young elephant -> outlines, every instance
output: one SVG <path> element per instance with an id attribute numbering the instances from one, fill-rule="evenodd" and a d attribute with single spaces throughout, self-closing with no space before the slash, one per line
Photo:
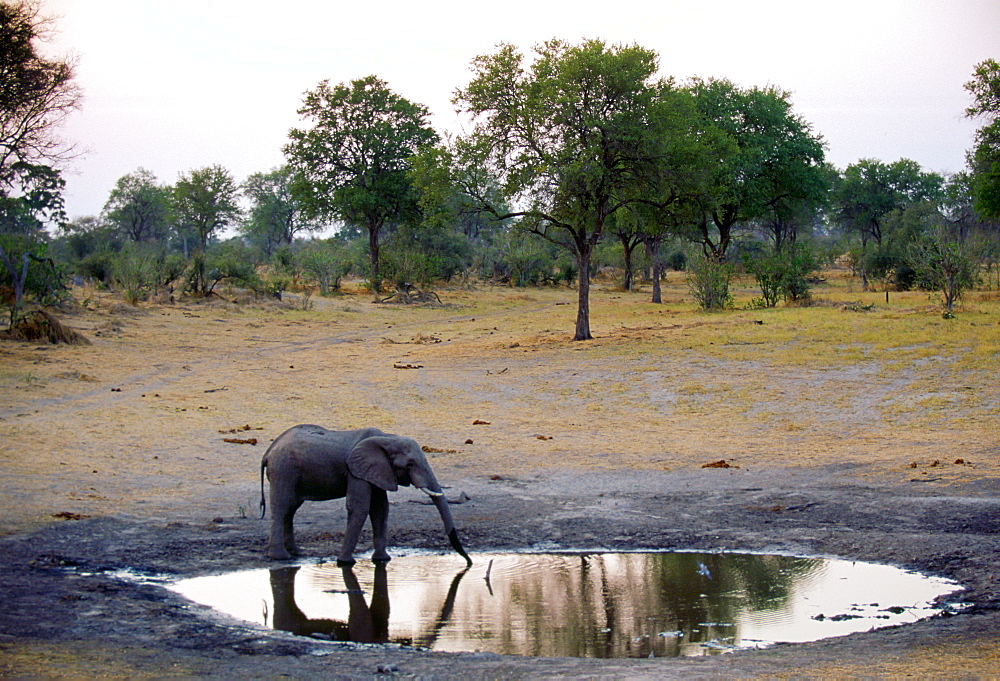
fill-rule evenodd
<path id="1" fill-rule="evenodd" d="M 287 559 L 298 552 L 294 539 L 293 516 L 304 501 L 320 501 L 345 497 L 348 519 L 341 550 L 337 560 L 338 565 L 354 565 L 353 554 L 366 518 L 371 517 L 374 544 L 373 561 L 388 561 L 387 545 L 388 491 L 398 490 L 397 485 L 413 485 L 429 495 L 437 508 L 452 546 L 471 566 L 471 562 L 458 537 L 447 501 L 419 445 L 412 439 L 384 433 L 374 428 L 345 431 L 331 431 L 315 425 L 301 424 L 292 427 L 276 438 L 264 455 L 261 464 L 261 518 L 265 515 L 264 482 L 265 469 L 269 481 L 272 522 L 266 555 L 274 559 Z"/>

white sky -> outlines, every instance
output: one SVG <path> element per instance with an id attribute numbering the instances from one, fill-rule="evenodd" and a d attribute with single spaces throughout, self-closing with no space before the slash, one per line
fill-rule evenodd
<path id="1" fill-rule="evenodd" d="M 828 143 L 828 159 L 841 169 L 861 158 L 914 159 L 928 171 L 961 171 L 977 123 L 963 118 L 969 99 L 963 88 L 977 62 L 1000 57 L 1000 2 L 996 0 L 567 0 L 501 0 L 493 3 L 447 0 L 370 1 L 314 0 L 42 0 L 44 12 L 57 17 L 58 39 L 45 49 L 52 54 L 74 53 L 79 60 L 77 81 L 84 91 L 83 107 L 66 125 L 62 134 L 89 151 L 67 174 L 67 212 L 71 218 L 98 214 L 118 177 L 144 166 L 163 182 L 173 184 L 180 173 L 211 164 L 223 164 L 240 183 L 247 175 L 280 166 L 289 128 L 301 125 L 296 111 L 304 92 L 326 78 L 335 84 L 375 73 L 399 94 L 430 108 L 439 131 L 456 124 L 451 94 L 469 81 L 472 57 L 493 52 L 497 42 L 510 42 L 525 50 L 553 36 L 572 42 L 595 37 L 610 43 L 637 43 L 660 53 L 662 75 L 729 78 L 741 86 L 772 85 L 791 91 L 794 107 Z"/>

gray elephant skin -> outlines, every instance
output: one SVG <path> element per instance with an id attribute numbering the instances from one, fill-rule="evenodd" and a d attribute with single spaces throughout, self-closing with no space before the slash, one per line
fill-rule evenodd
<path id="1" fill-rule="evenodd" d="M 372 561 L 390 561 L 386 548 L 389 506 L 387 492 L 396 491 L 399 485 L 413 485 L 428 494 L 437 508 L 452 546 L 471 566 L 471 562 L 458 537 L 447 500 L 419 445 L 411 438 L 388 434 L 374 428 L 343 431 L 334 431 L 312 424 L 300 424 L 290 428 L 275 439 L 261 460 L 261 518 L 265 515 L 264 480 L 265 472 L 270 485 L 271 529 L 266 552 L 271 559 L 287 559 L 298 554 L 293 527 L 294 514 L 304 501 L 322 501 L 346 497 L 347 523 L 342 546 L 337 561 L 339 565 L 354 565 L 353 554 L 366 519 L 371 519 L 374 548 Z"/>

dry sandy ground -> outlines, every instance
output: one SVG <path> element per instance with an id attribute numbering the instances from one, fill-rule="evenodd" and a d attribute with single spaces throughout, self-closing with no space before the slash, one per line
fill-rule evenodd
<path id="1" fill-rule="evenodd" d="M 82 307 L 62 319 L 95 342 L 83 348 L 0 341 L 0 486 L 0 567 L 7 594 L 0 618 L 0 675 L 145 677 L 178 675 L 371 677 L 382 662 L 397 664 L 399 675 L 453 678 L 825 676 L 994 676 L 998 671 L 1000 576 L 1000 390 L 997 381 L 1000 316 L 993 305 L 974 306 L 951 327 L 919 304 L 860 313 L 831 306 L 819 312 L 786 310 L 697 315 L 677 296 L 662 307 L 645 304 L 643 295 L 597 291 L 593 303 L 594 342 L 571 343 L 574 291 L 449 290 L 438 307 L 377 306 L 360 296 L 273 305 L 209 302 L 127 308 L 105 293 L 81 292 Z M 343 429 L 372 426 L 413 437 L 433 450 L 431 461 L 441 481 L 473 497 L 454 512 L 470 552 L 534 546 L 775 550 L 882 561 L 959 579 L 973 608 L 969 614 L 813 644 L 694 660 L 552 660 L 384 649 L 341 650 L 317 657 L 314 644 L 217 621 L 159 588 L 122 582 L 112 572 L 123 567 L 182 576 L 268 565 L 262 554 L 267 522 L 257 519 L 259 459 L 270 440 L 295 422 Z M 342 503 L 308 504 L 296 519 L 304 549 L 312 556 L 332 555 L 343 522 Z M 393 545 L 441 547 L 437 521 L 424 507 L 396 502 L 391 523 Z M 898 328 L 908 340 L 888 345 L 877 335 Z M 731 468 L 702 468 L 723 459 Z"/>

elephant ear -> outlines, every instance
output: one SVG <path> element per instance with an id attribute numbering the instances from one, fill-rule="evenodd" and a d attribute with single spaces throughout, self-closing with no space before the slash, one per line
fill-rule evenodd
<path id="1" fill-rule="evenodd" d="M 386 491 L 394 491 L 398 489 L 395 474 L 386 451 L 379 442 L 380 438 L 375 437 L 364 439 L 355 446 L 348 455 L 346 463 L 351 474 L 358 478 L 366 481 Z"/>

